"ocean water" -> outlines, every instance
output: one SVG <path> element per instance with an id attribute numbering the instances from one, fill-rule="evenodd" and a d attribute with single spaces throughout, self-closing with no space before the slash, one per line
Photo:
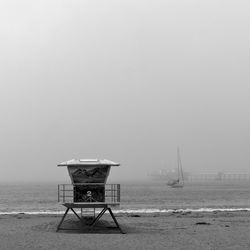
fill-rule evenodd
<path id="1" fill-rule="evenodd" d="M 223 211 L 250 210 L 250 182 L 245 181 L 243 182 L 240 181 L 236 182 L 187 183 L 184 188 L 173 188 L 169 187 L 164 183 L 149 182 L 141 183 L 121 183 L 121 206 L 117 208 L 117 212 L 135 213 L 146 212 L 146 213 L 159 212 L 188 211 L 212 211 L 219 210 Z M 45 213 L 52 214 L 63 213 L 64 209 L 57 201 L 57 183 L 45 183 L 41 184 L 4 184 L 0 185 L 0 214 L 28 213 L 33 214 Z"/>

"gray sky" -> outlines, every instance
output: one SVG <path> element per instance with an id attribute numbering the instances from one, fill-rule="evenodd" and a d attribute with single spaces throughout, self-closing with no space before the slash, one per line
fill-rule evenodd
<path id="1" fill-rule="evenodd" d="M 57 163 L 74 158 L 104 158 L 120 162 L 122 166 L 114 169 L 111 177 L 115 179 L 128 178 L 139 178 L 154 170 L 175 167 L 176 149 L 180 145 L 183 166 L 186 171 L 206 172 L 213 171 L 231 171 L 248 172 L 250 161 L 249 145 L 250 141 L 250 70 L 250 2 L 246 0 L 178 0 L 87 0 L 76 1 L 68 0 L 59 1 L 51 0 L 2 0 L 0 4 L 0 98 L 1 124 L 0 136 L 1 164 L 1 181 L 50 180 L 68 179 L 65 169 L 56 167 Z"/>

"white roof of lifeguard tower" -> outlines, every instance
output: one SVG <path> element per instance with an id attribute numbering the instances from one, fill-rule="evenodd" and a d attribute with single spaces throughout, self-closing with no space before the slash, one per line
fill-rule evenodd
<path id="1" fill-rule="evenodd" d="M 75 159 L 71 159 L 73 160 L 66 161 L 58 164 L 57 166 L 90 166 L 90 165 L 97 166 L 120 166 L 120 164 L 109 160 L 103 159 L 105 160 L 91 159 L 81 159 L 77 160 Z"/>

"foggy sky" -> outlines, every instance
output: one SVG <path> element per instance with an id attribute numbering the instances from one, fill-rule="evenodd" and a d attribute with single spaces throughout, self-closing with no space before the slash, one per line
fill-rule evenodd
<path id="1" fill-rule="evenodd" d="M 184 170 L 197 172 L 224 171 L 249 172 L 250 158 L 249 146 L 250 140 L 249 130 L 250 126 L 250 46 L 250 3 L 246 0 L 163 0 L 88 0 L 78 1 L 66 0 L 62 1 L 48 0 L 41 1 L 27 0 L 3 0 L 0 4 L 0 98 L 1 123 L 0 138 L 1 162 L 1 181 L 23 181 L 68 180 L 66 169 L 55 167 L 60 162 L 74 158 L 91 158 L 108 159 L 122 163 L 121 167 L 115 168 L 110 177 L 114 179 L 133 178 L 142 178 L 155 169 L 175 168 L 176 148 L 180 147 Z"/>

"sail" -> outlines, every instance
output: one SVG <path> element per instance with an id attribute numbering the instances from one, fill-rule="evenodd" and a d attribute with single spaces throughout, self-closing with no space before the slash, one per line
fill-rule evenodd
<path id="1" fill-rule="evenodd" d="M 178 147 L 177 150 L 177 175 L 178 173 L 177 179 L 169 181 L 167 184 L 167 185 L 173 187 L 173 188 L 177 187 L 175 188 L 183 187 L 184 185 L 184 178 L 183 174 L 182 165 L 180 154 L 180 151 Z"/>

